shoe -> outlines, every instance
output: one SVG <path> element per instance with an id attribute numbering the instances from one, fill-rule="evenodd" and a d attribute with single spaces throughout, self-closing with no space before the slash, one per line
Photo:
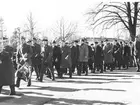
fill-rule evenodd
<path id="1" fill-rule="evenodd" d="M 137 70 L 137 72 L 140 72 L 140 70 Z"/>
<path id="2" fill-rule="evenodd" d="M 10 95 L 16 95 L 16 92 L 11 92 Z"/>
<path id="3" fill-rule="evenodd" d="M 28 84 L 27 87 L 30 87 L 31 85 L 32 84 Z"/>
<path id="4" fill-rule="evenodd" d="M 16 85 L 14 86 L 19 88 L 19 85 L 15 84 Z"/>
<path id="5" fill-rule="evenodd" d="M 103 71 L 100 71 L 100 73 L 103 73 Z"/>

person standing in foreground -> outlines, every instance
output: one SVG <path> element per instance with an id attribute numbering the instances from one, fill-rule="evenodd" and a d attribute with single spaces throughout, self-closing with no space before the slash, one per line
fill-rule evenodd
<path id="1" fill-rule="evenodd" d="M 140 72 L 140 36 L 139 34 L 136 38 L 135 46 L 135 50 L 136 60 L 137 68 L 137 72 Z"/>
<path id="2" fill-rule="evenodd" d="M 15 83 L 15 70 L 13 66 L 13 64 L 11 58 L 13 54 L 13 48 L 10 46 L 8 44 L 7 38 L 3 38 L 3 40 L 4 42 L 0 42 L 1 43 L 0 46 L 0 94 L 2 90 L 3 85 L 4 86 L 5 86 L 9 85 L 10 87 L 11 92 L 10 95 L 16 95 L 14 81 Z M 1 44 L 3 43 L 3 45 Z M 4 49 L 3 47 L 4 45 Z"/>

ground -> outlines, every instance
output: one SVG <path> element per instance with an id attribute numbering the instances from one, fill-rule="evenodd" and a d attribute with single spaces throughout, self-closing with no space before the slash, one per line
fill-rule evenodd
<path id="1" fill-rule="evenodd" d="M 94 74 L 90 72 L 88 76 L 81 75 L 83 76 L 78 76 L 74 75 L 72 79 L 69 79 L 67 75 L 62 79 L 58 79 L 57 77 L 55 81 L 51 81 L 51 80 L 45 77 L 45 79 L 42 83 L 35 80 L 35 75 L 33 76 L 32 81 L 32 86 L 30 87 L 26 87 L 27 83 L 23 81 L 22 80 L 21 86 L 20 88 L 16 88 L 16 90 L 19 95 L 17 96 L 9 96 L 9 87 L 5 86 L 3 89 L 2 93 L 0 96 L 0 105 L 140 105 L 140 98 L 139 100 L 140 94 L 140 88 L 139 90 L 140 82 L 140 73 L 136 72 L 136 68 L 131 68 L 128 70 L 116 70 L 112 72 L 108 71 L 102 74 L 98 72 Z"/>

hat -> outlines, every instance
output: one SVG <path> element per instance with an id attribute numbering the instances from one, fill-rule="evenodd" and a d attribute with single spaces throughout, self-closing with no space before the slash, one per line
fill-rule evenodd
<path id="1" fill-rule="evenodd" d="M 44 39 L 41 41 L 48 41 L 48 39 Z"/>
<path id="2" fill-rule="evenodd" d="M 108 41 L 108 39 L 104 40 L 107 41 Z"/>
<path id="3" fill-rule="evenodd" d="M 95 43 L 96 44 L 98 44 L 97 40 Z"/>
<path id="4" fill-rule="evenodd" d="M 54 44 L 57 42 L 54 40 L 53 43 Z"/>
<path id="5" fill-rule="evenodd" d="M 91 46 L 95 45 L 93 44 L 92 42 Z"/>
<path id="6" fill-rule="evenodd" d="M 78 40 L 73 41 L 76 43 L 78 43 Z"/>
<path id="7" fill-rule="evenodd" d="M 3 40 L 7 40 L 9 38 L 3 37 Z"/>
<path id="8" fill-rule="evenodd" d="M 32 41 L 33 40 L 28 40 L 27 43 L 31 43 Z"/>
<path id="9" fill-rule="evenodd" d="M 37 40 L 34 36 L 33 40 Z"/>

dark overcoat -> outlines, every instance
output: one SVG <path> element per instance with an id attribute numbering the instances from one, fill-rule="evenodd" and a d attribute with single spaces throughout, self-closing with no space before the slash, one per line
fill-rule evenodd
<path id="1" fill-rule="evenodd" d="M 101 64 L 103 63 L 103 50 L 101 46 L 99 45 L 98 44 L 95 48 L 95 64 L 98 64 L 96 65 Z"/>
<path id="2" fill-rule="evenodd" d="M 61 60 L 61 48 L 57 46 L 54 46 L 53 51 L 53 63 L 54 65 L 59 64 L 60 66 Z"/>
<path id="3" fill-rule="evenodd" d="M 42 59 L 41 54 L 41 46 L 39 44 L 35 43 L 32 47 L 33 51 L 32 59 L 32 63 L 33 65 L 37 65 L 41 64 L 41 57 Z"/>
<path id="4" fill-rule="evenodd" d="M 70 47 L 65 45 L 65 46 L 62 47 L 62 51 L 61 62 L 61 66 L 59 67 L 64 68 L 70 68 L 72 66 L 71 59 L 71 48 Z"/>
<path id="5" fill-rule="evenodd" d="M 4 50 L 2 50 L 4 51 L 0 53 L 0 59 L 2 62 L 0 65 L 0 86 L 9 85 L 13 85 L 15 80 L 15 70 L 13 66 L 12 60 L 11 59 L 13 52 L 13 48 L 9 46 L 6 46 Z"/>
<path id="6" fill-rule="evenodd" d="M 71 54 L 72 64 L 77 64 L 78 63 L 79 55 L 79 47 L 78 46 L 72 46 L 71 50 Z M 76 48 L 78 47 L 78 49 Z"/>

